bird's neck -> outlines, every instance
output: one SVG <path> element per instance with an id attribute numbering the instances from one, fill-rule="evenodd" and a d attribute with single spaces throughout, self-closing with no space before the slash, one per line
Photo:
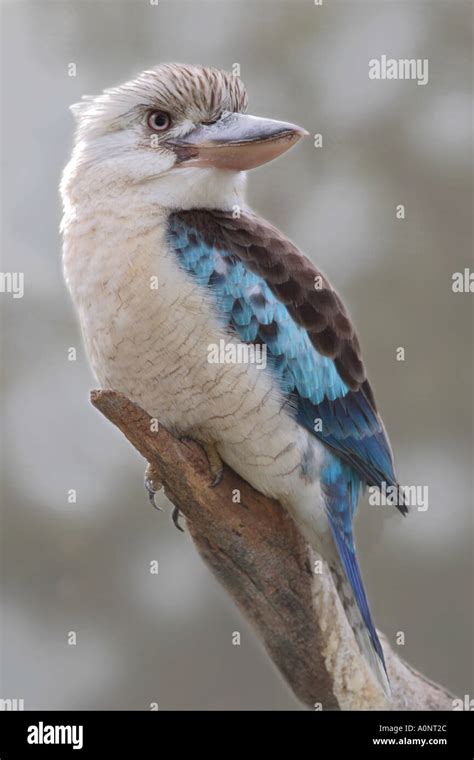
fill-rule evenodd
<path id="1" fill-rule="evenodd" d="M 246 177 L 245 173 L 193 167 L 178 168 L 154 177 L 135 180 L 99 166 L 81 164 L 72 160 L 65 170 L 61 186 L 65 215 L 81 216 L 83 211 L 89 215 L 92 210 L 123 218 L 128 217 L 137 219 L 152 216 L 166 217 L 175 210 L 202 208 L 230 210 L 245 208 L 245 191 Z"/>
<path id="2" fill-rule="evenodd" d="M 246 205 L 245 196 L 246 174 L 238 172 L 190 167 L 176 169 L 145 184 L 144 192 L 152 204 L 171 211 L 186 209 L 201 208 L 232 210 L 236 207 L 242 208 Z"/>

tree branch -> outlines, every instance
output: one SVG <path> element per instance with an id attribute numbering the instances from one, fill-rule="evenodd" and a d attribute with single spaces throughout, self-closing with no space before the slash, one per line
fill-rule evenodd
<path id="1" fill-rule="evenodd" d="M 328 573 L 314 573 L 316 555 L 306 545 L 288 514 L 278 503 L 258 493 L 234 472 L 226 467 L 222 484 L 212 489 L 206 455 L 197 444 L 179 441 L 160 425 L 158 432 L 152 432 L 149 415 L 121 394 L 111 391 L 92 391 L 91 403 L 119 429 L 139 452 L 158 472 L 168 498 L 185 515 L 188 529 L 201 556 L 253 626 L 274 663 L 300 701 L 312 709 L 386 709 L 430 710 L 452 709 L 452 696 L 445 689 L 432 683 L 396 656 L 382 635 L 381 637 L 393 693 L 392 703 L 387 702 L 371 675 L 359 652 Z"/>

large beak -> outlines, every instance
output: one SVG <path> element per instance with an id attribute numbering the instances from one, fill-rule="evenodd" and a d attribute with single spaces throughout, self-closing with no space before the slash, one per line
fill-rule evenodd
<path id="1" fill-rule="evenodd" d="M 201 124 L 183 138 L 172 139 L 166 144 L 177 153 L 179 163 L 202 167 L 211 167 L 236 171 L 243 171 L 257 167 L 281 155 L 294 145 L 302 136 L 309 135 L 307 131 L 293 124 L 237 113 L 226 113 L 213 124 Z"/>

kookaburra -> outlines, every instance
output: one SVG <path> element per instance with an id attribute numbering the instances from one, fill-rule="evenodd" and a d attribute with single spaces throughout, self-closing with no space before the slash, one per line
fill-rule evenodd
<path id="1" fill-rule="evenodd" d="M 75 145 L 60 186 L 64 208 L 62 224 L 64 275 L 77 310 L 91 366 L 101 387 L 122 392 L 178 436 L 194 438 L 206 448 L 216 484 L 224 461 L 259 491 L 279 500 L 291 514 L 309 543 L 326 561 L 357 642 L 384 690 L 389 692 L 382 648 L 372 619 L 355 552 L 352 525 L 362 487 L 397 487 L 392 452 L 363 364 L 358 340 L 343 302 L 323 274 L 279 231 L 245 205 L 245 172 L 278 157 L 308 133 L 293 124 L 247 115 L 247 96 L 240 78 L 223 71 L 199 66 L 166 64 L 144 72 L 133 80 L 73 106 L 77 122 Z M 251 361 L 257 354 L 239 349 L 260 347 L 261 362 Z M 153 490 L 153 474 L 148 473 L 148 487 Z"/>

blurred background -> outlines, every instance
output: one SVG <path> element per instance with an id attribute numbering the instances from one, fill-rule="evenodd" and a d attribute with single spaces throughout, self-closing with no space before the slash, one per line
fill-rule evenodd
<path id="1" fill-rule="evenodd" d="M 249 112 L 298 123 L 324 139 L 319 149 L 308 138 L 286 157 L 249 175 L 250 203 L 291 237 L 326 273 L 343 296 L 358 327 L 371 380 L 393 444 L 401 482 L 429 487 L 429 508 L 405 518 L 362 503 L 357 528 L 359 554 L 375 619 L 394 645 L 399 631 L 406 635 L 400 656 L 459 695 L 472 694 L 473 652 L 472 472 L 473 462 L 473 294 L 452 292 L 452 273 L 472 268 L 472 74 L 471 2 L 325 2 L 321 8 L 311 0 L 218 1 L 140 0 L 133 2 L 34 0 L 2 3 L 1 103 L 2 209 L 2 270 L 25 273 L 24 299 L 2 292 L 2 500 L 1 523 L 2 593 L 1 698 L 24 698 L 25 709 L 148 709 L 153 701 L 162 709 L 300 709 L 250 629 L 200 560 L 187 534 L 177 533 L 170 520 L 170 506 L 162 496 L 163 514 L 151 509 L 142 487 L 144 463 L 122 436 L 88 404 L 89 389 L 95 387 L 61 271 L 59 177 L 72 147 L 73 121 L 67 107 L 81 97 L 118 83 L 161 61 L 183 61 L 228 68 L 238 62 L 249 93 Z M 383 55 L 396 58 L 429 58 L 429 84 L 421 87 L 413 81 L 369 81 L 368 60 Z M 406 219 L 396 220 L 396 205 L 405 205 Z M 67 645 L 69 631 L 77 632 L 77 646 Z M 77 489 L 77 503 L 68 503 L 68 489 Z M 232 645 L 232 632 L 241 632 L 241 647 Z M 68 361 L 68 348 L 77 347 L 77 361 Z M 159 575 L 148 572 L 152 560 L 159 561 Z M 397 361 L 397 348 L 405 348 L 405 361 Z"/>

